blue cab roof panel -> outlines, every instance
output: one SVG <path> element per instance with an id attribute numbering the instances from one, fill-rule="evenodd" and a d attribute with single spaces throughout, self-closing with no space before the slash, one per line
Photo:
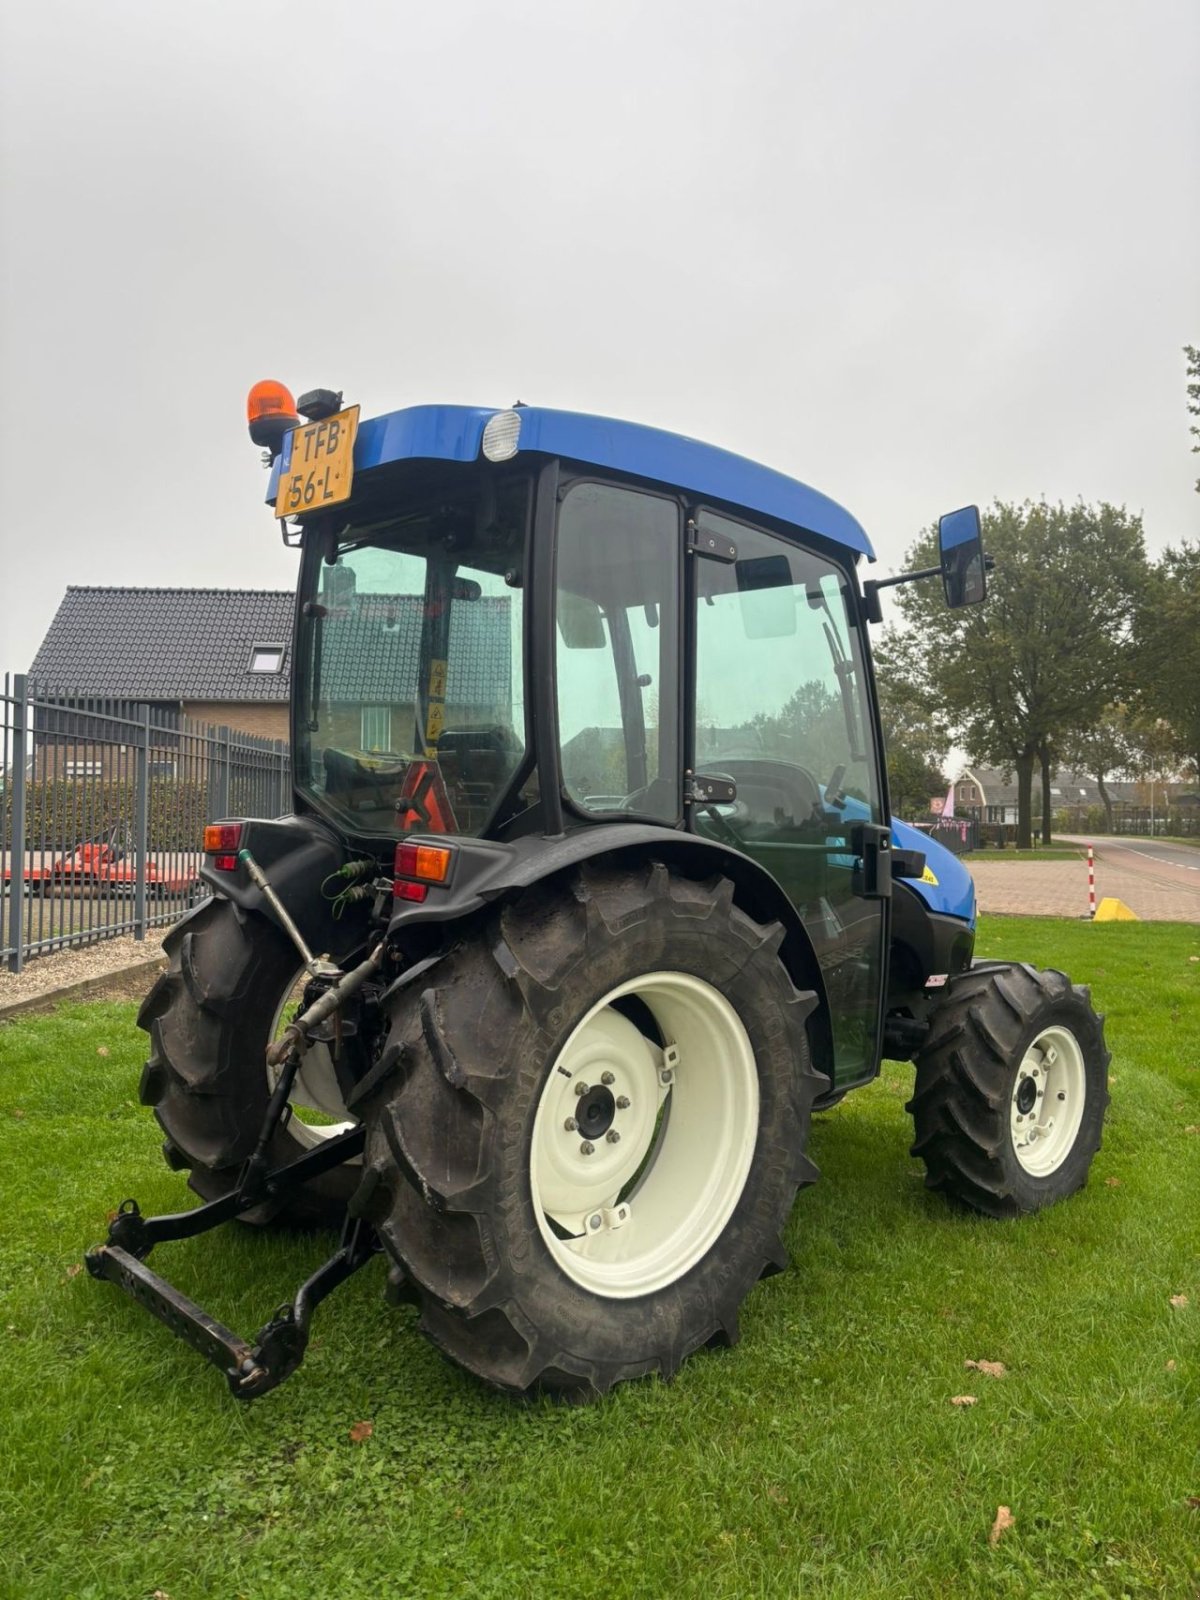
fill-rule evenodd
<path id="1" fill-rule="evenodd" d="M 556 456 L 676 486 L 702 498 L 720 500 L 746 511 L 796 525 L 874 561 L 872 545 L 858 521 L 839 504 L 803 483 L 753 461 L 700 441 L 648 426 L 586 414 L 535 407 L 521 407 L 518 457 L 530 451 Z M 469 463 L 480 458 L 484 427 L 498 409 L 445 405 L 427 405 L 407 408 L 361 422 L 354 451 L 355 475 L 403 459 L 436 459 Z M 267 498 L 274 499 L 280 469 L 277 462 Z"/>

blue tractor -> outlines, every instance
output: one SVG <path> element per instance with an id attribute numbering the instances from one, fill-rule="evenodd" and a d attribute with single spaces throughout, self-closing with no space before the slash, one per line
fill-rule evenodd
<path id="1" fill-rule="evenodd" d="M 421 1330 L 450 1358 L 499 1389 L 593 1398 L 624 1378 L 671 1373 L 696 1349 L 737 1339 L 739 1306 L 758 1280 L 786 1265 L 782 1237 L 798 1190 L 817 1177 L 806 1150 L 811 1114 L 876 1078 L 883 1058 L 915 1062 L 914 1153 L 950 1199 L 1000 1219 L 1033 1211 L 1081 1187 L 1102 1134 L 1109 1056 L 1088 993 L 1059 972 L 973 959 L 975 900 L 969 873 L 949 851 L 891 817 L 869 638 L 883 584 L 859 578 L 871 544 L 852 515 L 803 483 L 695 440 L 615 420 L 539 408 L 411 407 L 361 423 L 339 394 L 262 384 L 250 394 L 251 433 L 272 466 L 269 500 L 301 566 L 291 642 L 293 813 L 280 819 L 222 819 L 205 830 L 207 897 L 168 936 L 169 964 L 139 1014 L 151 1043 L 140 1091 L 165 1133 L 164 1154 L 206 1203 L 173 1216 L 147 1217 L 127 1200 L 88 1267 L 123 1287 L 224 1370 L 239 1398 L 271 1389 L 302 1360 L 314 1307 L 341 1279 L 382 1253 L 392 1295 L 419 1303 Z M 152 1247 L 234 1218 L 340 1226 L 340 1246 L 252 1341 L 223 1327 L 145 1264 Z M 942 517 L 939 567 L 886 582 L 941 578 L 950 607 L 984 600 L 987 568 L 976 509 Z"/>

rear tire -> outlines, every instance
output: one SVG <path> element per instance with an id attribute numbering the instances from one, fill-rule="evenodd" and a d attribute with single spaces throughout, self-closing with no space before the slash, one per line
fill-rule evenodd
<path id="1" fill-rule="evenodd" d="M 1082 1188 L 1099 1145 L 1108 1096 L 1103 1017 L 1094 1013 L 1087 988 L 1072 985 L 1064 973 L 1015 964 L 984 964 L 953 979 L 932 1021 L 931 1032 L 917 1059 L 915 1093 L 907 1108 L 913 1116 L 916 1136 L 911 1152 L 925 1161 L 927 1186 L 997 1219 L 1033 1212 Z"/>
<path id="2" fill-rule="evenodd" d="M 205 1200 L 217 1199 L 235 1188 L 242 1165 L 254 1148 L 271 1091 L 264 1053 L 300 965 L 294 946 L 273 924 L 244 913 L 230 901 L 208 899 L 174 926 L 163 942 L 170 964 L 139 1009 L 138 1024 L 151 1035 L 151 1055 L 142 1072 L 141 1103 L 152 1106 L 165 1135 L 164 1158 L 173 1170 L 190 1169 L 189 1186 Z M 348 1163 L 322 1175 L 285 1200 L 264 1204 L 241 1218 L 255 1226 L 276 1221 L 299 1226 L 338 1226 L 361 1175 L 360 1163 Z M 274 1167 L 296 1158 L 330 1130 L 310 1127 L 294 1117 L 275 1132 L 267 1154 Z"/>
<path id="3" fill-rule="evenodd" d="M 817 1176 L 804 1152 L 812 1098 L 827 1083 L 810 1065 L 803 1021 L 816 1000 L 795 990 L 777 954 L 784 930 L 758 925 L 734 905 L 728 879 L 697 883 L 649 862 L 632 870 L 601 866 L 536 887 L 495 913 L 442 960 L 436 987 L 399 991 L 384 1058 L 396 1068 L 366 1112 L 368 1139 L 363 1189 L 353 1208 L 369 1214 L 421 1310 L 420 1328 L 445 1355 L 494 1386 L 517 1394 L 539 1388 L 589 1400 L 621 1380 L 656 1372 L 668 1376 L 701 1345 L 736 1341 L 740 1303 L 758 1280 L 787 1262 L 781 1236 L 798 1187 Z"/>

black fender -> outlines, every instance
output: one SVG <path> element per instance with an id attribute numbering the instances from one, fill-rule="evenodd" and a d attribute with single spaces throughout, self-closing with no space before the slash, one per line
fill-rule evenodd
<path id="1" fill-rule="evenodd" d="M 346 861 L 346 846 L 334 831 L 312 816 L 291 815 L 276 819 L 221 819 L 240 822 L 242 831 L 238 847 L 249 850 L 314 953 L 342 957 L 361 946 L 365 939 L 369 905 L 354 906 L 339 921 L 334 918 L 331 898 L 322 893 L 321 885 Z M 283 927 L 269 902 L 240 866 L 231 872 L 218 870 L 207 857 L 198 874 L 214 893 L 235 903 L 244 913 L 261 916 L 278 927 Z"/>
<path id="2" fill-rule="evenodd" d="M 906 995 L 921 993 L 929 976 L 943 974 L 951 978 L 965 970 L 972 964 L 975 930 L 968 922 L 956 916 L 932 911 L 920 895 L 901 879 L 893 879 L 891 947 L 889 966 L 889 1005 L 902 1004 Z"/>
<path id="3" fill-rule="evenodd" d="M 720 873 L 733 881 L 736 902 L 759 923 L 780 922 L 786 931 L 780 954 L 796 988 L 815 991 L 819 1002 L 808 1023 L 815 1066 L 827 1073 L 833 1058 L 825 987 L 815 949 L 799 915 L 776 879 L 762 865 L 722 842 L 649 824 L 593 824 L 554 838 L 529 836 L 507 843 L 437 835 L 411 836 L 412 842 L 455 847 L 455 860 L 446 886 L 432 886 L 424 903 L 406 903 L 393 915 L 388 932 L 402 943 L 419 928 L 457 920 L 587 861 L 651 856 L 698 878 Z"/>

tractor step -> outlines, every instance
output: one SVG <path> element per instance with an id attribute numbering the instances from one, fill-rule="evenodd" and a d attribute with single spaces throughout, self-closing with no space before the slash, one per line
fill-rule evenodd
<path id="1" fill-rule="evenodd" d="M 124 1201 L 110 1223 L 108 1240 L 85 1254 L 86 1267 L 93 1277 L 111 1281 L 223 1372 L 235 1397 L 249 1400 L 279 1385 L 299 1367 L 305 1354 L 313 1310 L 323 1299 L 381 1249 L 373 1228 L 361 1218 L 347 1218 L 338 1250 L 301 1284 L 291 1304 L 283 1305 L 250 1343 L 221 1323 L 144 1263 L 156 1243 L 200 1234 L 271 1199 L 362 1152 L 366 1133 L 360 1125 L 332 1138 L 283 1167 L 250 1179 L 229 1195 L 186 1212 L 145 1218 L 135 1200 Z"/>

